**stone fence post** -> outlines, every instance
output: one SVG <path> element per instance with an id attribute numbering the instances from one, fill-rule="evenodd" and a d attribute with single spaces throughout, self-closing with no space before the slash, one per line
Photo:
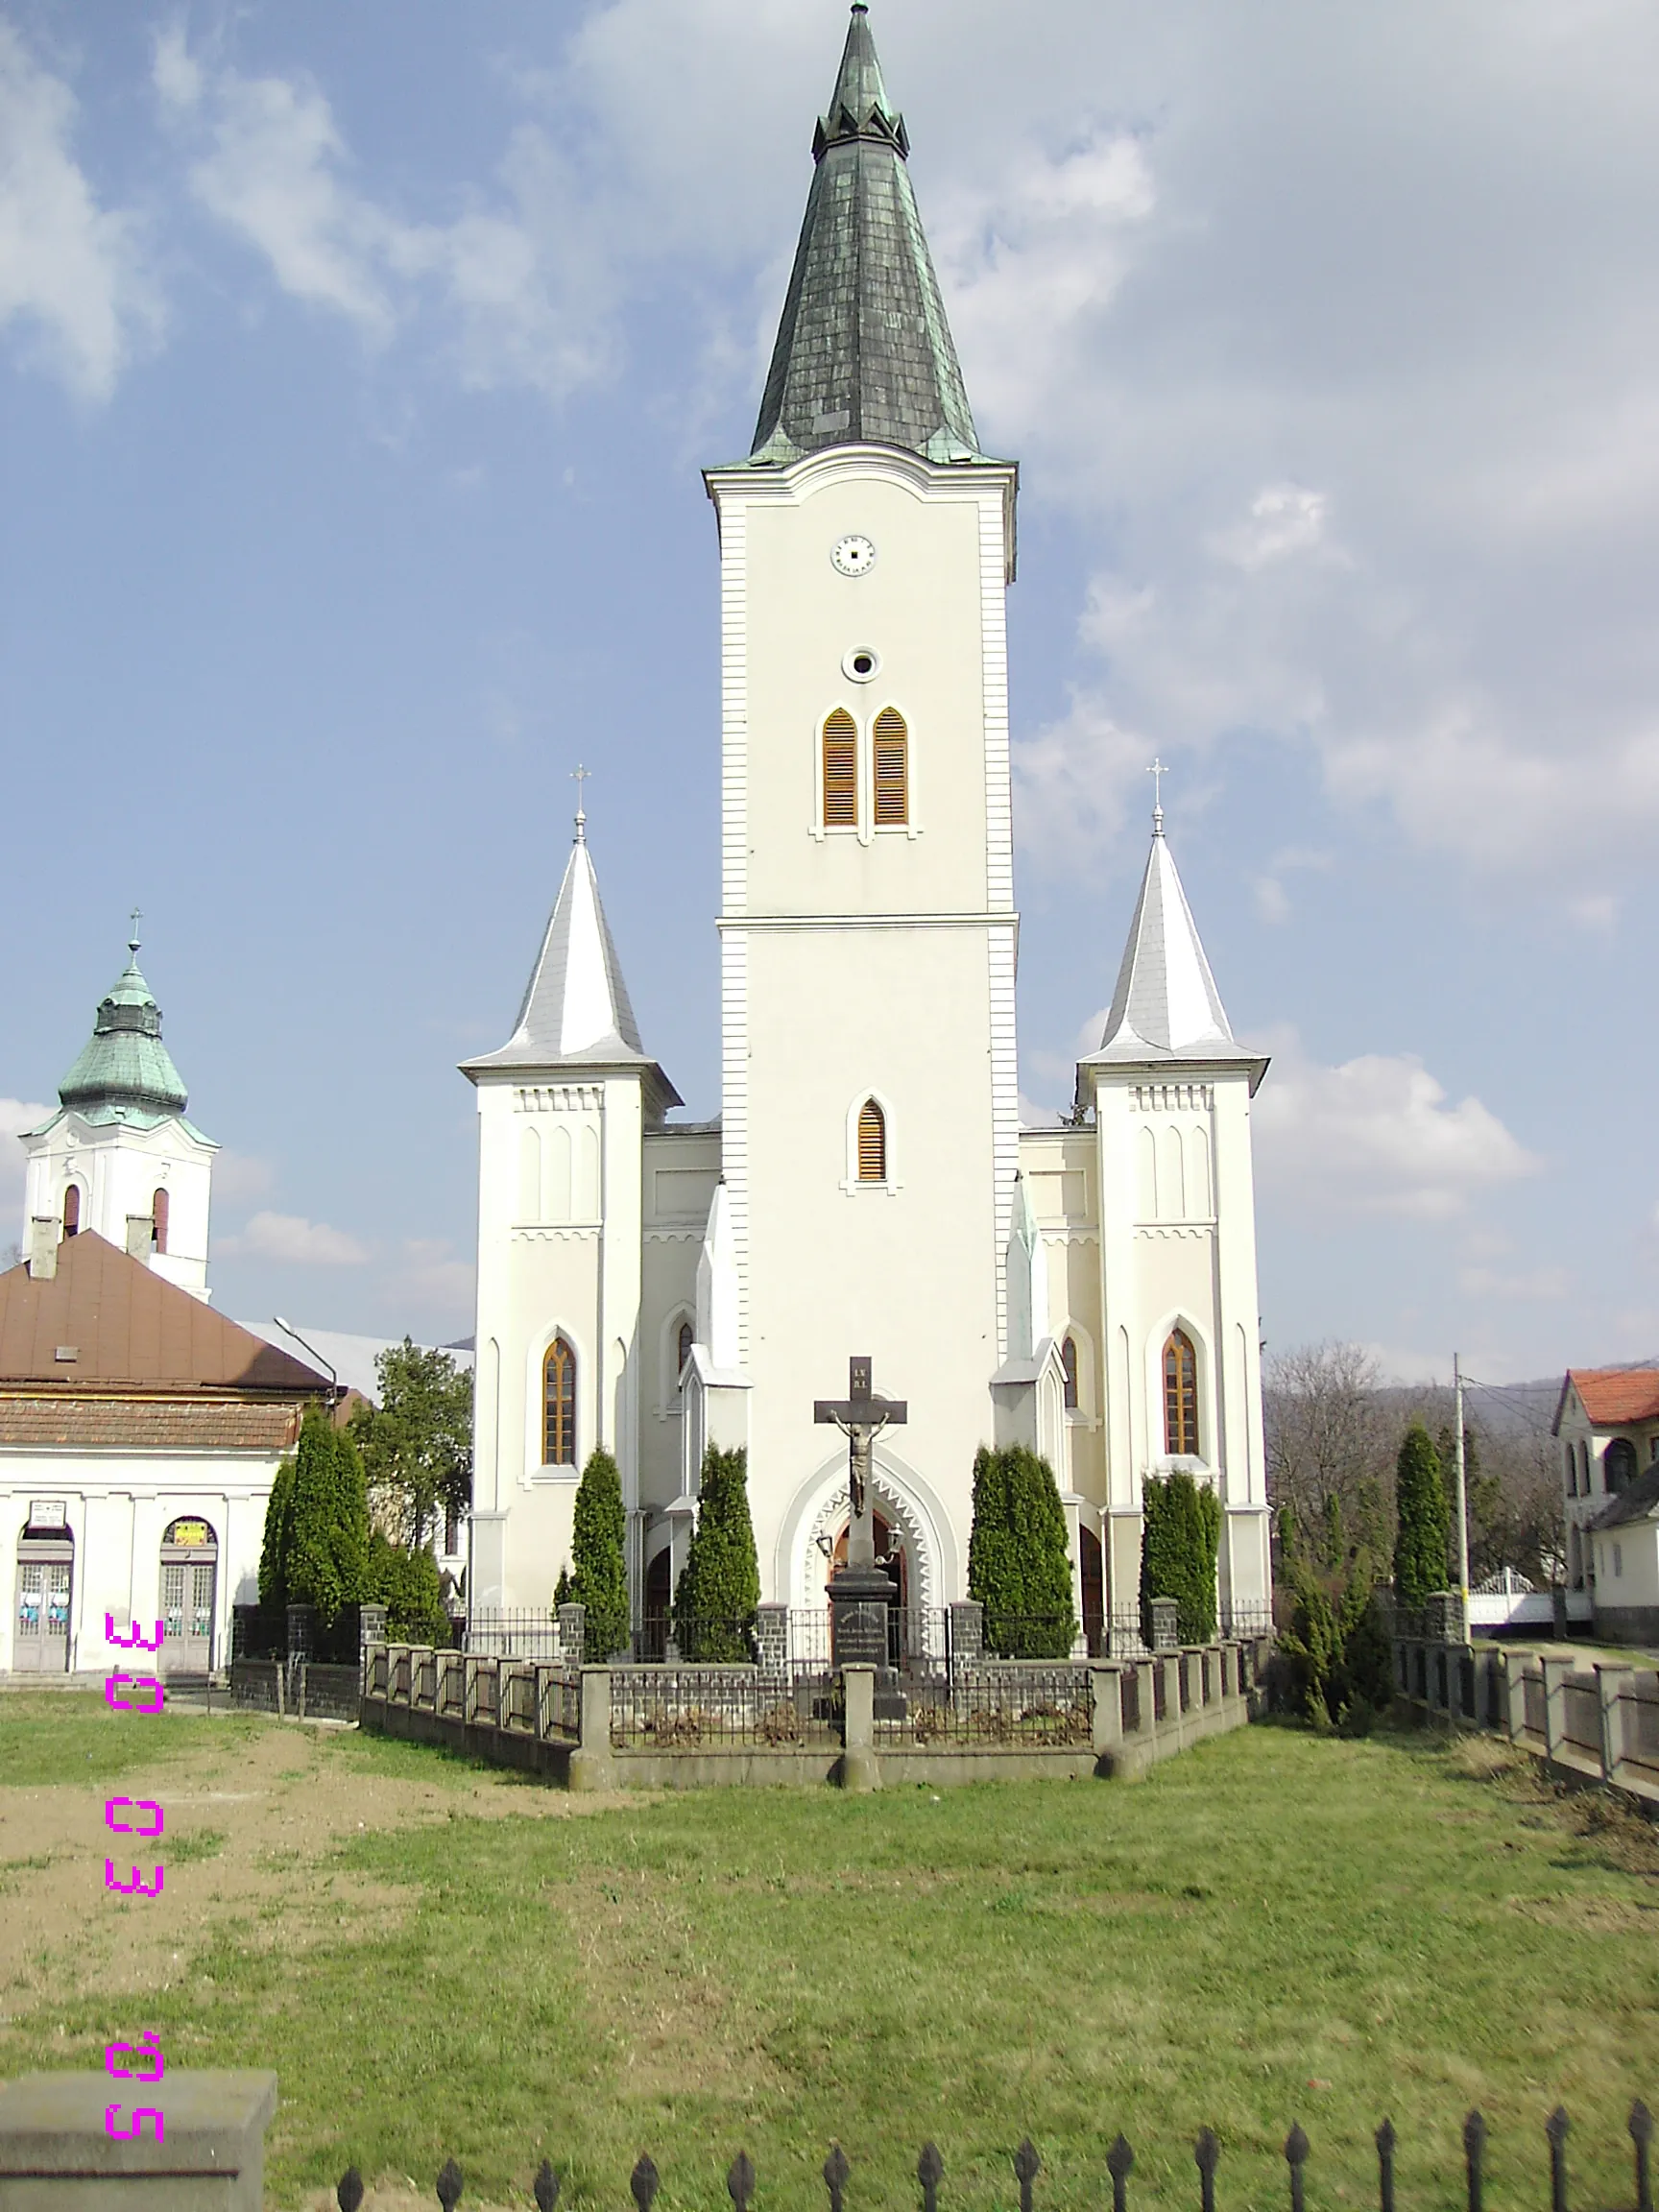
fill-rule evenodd
<path id="1" fill-rule="evenodd" d="M 1615 1783 L 1625 1752 L 1622 1694 L 1633 1685 L 1635 1670 L 1627 1664 L 1596 1662 L 1595 1669 L 1598 1685 L 1600 1724 L 1602 1780 L 1609 1784 Z"/>
<path id="2" fill-rule="evenodd" d="M 880 1788 L 880 1774 L 874 1749 L 874 1698 L 877 1669 L 871 1664 L 847 1663 L 840 1671 L 844 1702 L 842 1756 L 836 1770 L 836 1779 L 844 1790 L 861 1794 Z"/>
<path id="3" fill-rule="evenodd" d="M 782 1695 L 788 1685 L 788 1606 L 770 1601 L 757 1606 L 756 1618 L 756 1644 L 758 1691 L 771 1697 Z"/>
<path id="4" fill-rule="evenodd" d="M 0 2205 L 61 2205 L 64 2212 L 144 2212 L 152 2206 L 198 2206 L 202 2212 L 262 2212 L 264 2132 L 276 2107 L 278 2077 L 272 2071 L 215 2072 L 172 2068 L 153 2090 L 98 2074 L 68 2072 L 21 2076 L 0 2089 Z M 105 2107 L 117 2089 L 128 2112 L 152 2103 L 165 2113 L 165 2141 L 156 2142 L 147 2125 L 136 2141 L 113 2139 L 105 2132 Z"/>
<path id="5" fill-rule="evenodd" d="M 590 1791 L 615 1788 L 617 1781 L 611 1738 L 612 1697 L 612 1675 L 609 1667 L 582 1667 L 580 1681 L 580 1730 L 578 1746 L 571 1752 L 567 1784 L 572 1791 Z"/>
<path id="6" fill-rule="evenodd" d="M 360 1682 L 367 1683 L 368 1655 L 372 1647 L 387 1642 L 388 1608 L 384 1604 L 364 1603 L 359 1606 L 359 1669 Z"/>
<path id="7" fill-rule="evenodd" d="M 1174 1598 L 1157 1597 L 1150 1600 L 1149 1608 L 1151 1619 L 1153 1650 L 1158 1653 L 1175 1650 L 1178 1647 L 1178 1602 Z"/>
<path id="8" fill-rule="evenodd" d="M 983 1607 L 977 1600 L 952 1601 L 948 1608 L 950 1662 L 953 1669 L 961 1665 L 973 1666 L 982 1658 L 984 1647 Z"/>
<path id="9" fill-rule="evenodd" d="M 584 1666 L 586 1657 L 585 1604 L 572 1602 L 560 1605 L 555 1613 L 560 1655 L 567 1663 L 579 1667 Z"/>
<path id="10" fill-rule="evenodd" d="M 1136 1662 L 1134 1668 L 1137 1683 L 1137 1702 L 1138 1733 L 1150 1737 L 1155 1731 L 1155 1662 L 1148 1659 Z"/>
<path id="11" fill-rule="evenodd" d="M 286 1652 L 290 1670 L 299 1662 L 307 1661 L 314 1657 L 316 1616 L 315 1608 L 310 1603 L 295 1602 L 286 1607 Z"/>
<path id="12" fill-rule="evenodd" d="M 1121 1745 L 1123 1736 L 1120 1670 L 1117 1665 L 1095 1662 L 1089 1666 L 1092 1702 L 1092 1747 L 1097 1756 L 1109 1754 Z"/>
<path id="13" fill-rule="evenodd" d="M 1547 1758 L 1556 1758 L 1564 1733 L 1561 1715 L 1562 1694 L 1566 1678 L 1573 1670 L 1574 1660 L 1564 1655 L 1541 1655 L 1539 1663 L 1543 1686 L 1544 1748 Z"/>

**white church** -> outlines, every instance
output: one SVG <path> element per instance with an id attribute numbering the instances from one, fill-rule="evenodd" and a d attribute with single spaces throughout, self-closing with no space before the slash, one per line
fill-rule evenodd
<path id="1" fill-rule="evenodd" d="M 844 1391 L 850 1355 L 869 1355 L 878 1393 L 908 1402 L 908 1422 L 878 1439 L 873 1476 L 878 1540 L 911 1609 L 965 1598 L 973 1458 L 981 1443 L 1029 1442 L 1053 1467 L 1072 1531 L 1077 1607 L 1092 1639 L 1137 1607 L 1142 1482 L 1179 1467 L 1214 1487 L 1223 1508 L 1219 1592 L 1224 1623 L 1261 1622 L 1270 1593 L 1249 1109 L 1267 1063 L 1234 1040 L 1156 811 L 1150 852 L 1100 1046 L 1077 1065 L 1075 1118 L 1063 1128 L 1021 1128 L 1016 1074 L 1017 959 L 1004 598 L 1015 573 L 1016 466 L 981 451 L 908 174 L 908 135 L 886 91 L 863 5 L 854 5 L 833 99 L 817 127 L 807 208 L 750 456 L 706 471 L 722 572 L 721 1118 L 676 1124 L 677 1091 L 641 1040 L 604 915 L 583 819 L 512 1036 L 463 1070 L 476 1088 L 480 1134 L 476 1425 L 470 1597 L 475 1611 L 545 1611 L 571 1547 L 574 1487 L 589 1451 L 606 1446 L 622 1468 L 636 1612 L 665 1613 L 694 1523 L 704 1445 L 744 1446 L 764 1599 L 816 1609 L 847 1527 L 846 1445 L 814 1420 L 814 1400 Z M 1081 1006 L 1103 977 L 1078 974 Z"/>

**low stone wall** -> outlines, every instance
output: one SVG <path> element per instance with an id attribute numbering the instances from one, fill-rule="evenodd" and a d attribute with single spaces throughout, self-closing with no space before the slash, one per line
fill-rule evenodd
<path id="1" fill-rule="evenodd" d="M 1256 1710 L 1268 1649 L 1266 1639 L 1247 1639 L 1127 1661 L 974 1663 L 926 1693 L 939 1703 L 886 1710 L 868 1668 L 789 1681 L 754 1668 L 584 1668 L 391 1645 L 372 1647 L 366 1658 L 359 1719 L 364 1727 L 542 1775 L 565 1787 L 675 1789 L 725 1785 L 952 1785 L 992 1780 L 1133 1778 L 1203 1739 L 1245 1724 Z M 856 1676 L 858 1693 L 849 1733 L 849 1686 Z"/>
<path id="2" fill-rule="evenodd" d="M 1499 1734 L 1540 1760 L 1554 1778 L 1574 1784 L 1599 1784 L 1617 1791 L 1653 1818 L 1659 1818 L 1659 1671 L 1610 1661 L 1578 1668 L 1570 1654 L 1532 1654 L 1481 1644 L 1436 1644 L 1403 1638 L 1394 1642 L 1396 1717 L 1407 1721 L 1434 1721 Z"/>

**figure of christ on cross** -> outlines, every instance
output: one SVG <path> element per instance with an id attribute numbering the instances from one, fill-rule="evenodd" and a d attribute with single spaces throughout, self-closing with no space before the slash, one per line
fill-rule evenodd
<path id="1" fill-rule="evenodd" d="M 907 1403 L 876 1397 L 872 1387 L 872 1361 L 867 1356 L 850 1358 L 848 1397 L 841 1401 L 815 1401 L 814 1422 L 835 1425 L 849 1439 L 849 1479 L 850 1528 L 845 1571 L 875 1571 L 876 1560 L 871 1493 L 873 1448 L 876 1437 L 887 1427 L 906 1424 Z"/>

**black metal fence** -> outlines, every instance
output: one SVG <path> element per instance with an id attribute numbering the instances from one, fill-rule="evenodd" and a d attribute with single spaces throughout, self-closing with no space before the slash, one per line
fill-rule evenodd
<path id="1" fill-rule="evenodd" d="M 563 1657 L 557 1623 L 547 1610 L 511 1609 L 474 1610 L 462 1632 L 462 1648 L 469 1654 L 552 1660 Z"/>
<path id="2" fill-rule="evenodd" d="M 1484 2212 L 1487 2123 L 1477 2109 L 1464 2121 L 1462 2192 L 1469 2212 Z M 1635 2212 L 1654 2212 L 1650 2166 L 1652 2121 L 1645 2104 L 1634 2103 L 1626 2123 L 1632 2148 Z M 1551 2212 L 1571 2212 L 1567 2145 L 1572 2124 L 1559 2106 L 1543 2125 L 1549 2158 Z M 1222 2149 L 1216 2132 L 1206 2127 L 1191 2145 L 1198 2212 L 1215 2212 Z M 1307 2212 L 1308 2171 L 1313 2149 L 1301 2124 L 1295 2124 L 1283 2144 L 1289 2212 Z M 1374 2132 L 1378 2212 L 1396 2212 L 1396 2155 L 1400 2139 L 1387 2119 Z M 1111 2186 L 1113 2212 L 1128 2212 L 1136 2153 L 1120 2132 L 1106 2152 L 1102 2162 Z M 937 2212 L 947 2167 L 936 2145 L 926 2143 L 915 2165 L 921 2212 Z M 1022 2212 L 1034 2212 L 1043 2161 L 1028 2138 L 1021 2144 L 1011 2162 Z M 854 2169 L 837 2143 L 821 2169 L 830 2212 L 845 2212 Z M 738 2152 L 725 2178 L 734 2212 L 749 2212 L 757 2190 L 757 2173 L 747 2152 Z M 659 2170 L 649 2156 L 639 2158 L 628 2183 L 637 2212 L 650 2212 L 661 2186 Z M 550 2160 L 543 2159 L 531 2186 L 538 2212 L 555 2212 L 563 2184 Z M 463 2169 L 450 2157 L 435 2179 L 436 2197 L 444 2212 L 454 2212 L 464 2194 Z M 342 2176 L 335 2193 L 339 2212 L 360 2212 L 365 2187 L 354 2166 Z M 1338 2182 L 1334 2193 L 1344 2201 L 1357 2200 L 1358 2191 Z"/>
<path id="3" fill-rule="evenodd" d="M 841 1712 L 837 1686 L 828 1679 L 819 1686 L 808 1677 L 768 1676 L 752 1668 L 737 1666 L 615 1668 L 611 1672 L 611 1741 L 613 1749 L 703 1751 L 805 1748 L 840 1743 Z"/>

